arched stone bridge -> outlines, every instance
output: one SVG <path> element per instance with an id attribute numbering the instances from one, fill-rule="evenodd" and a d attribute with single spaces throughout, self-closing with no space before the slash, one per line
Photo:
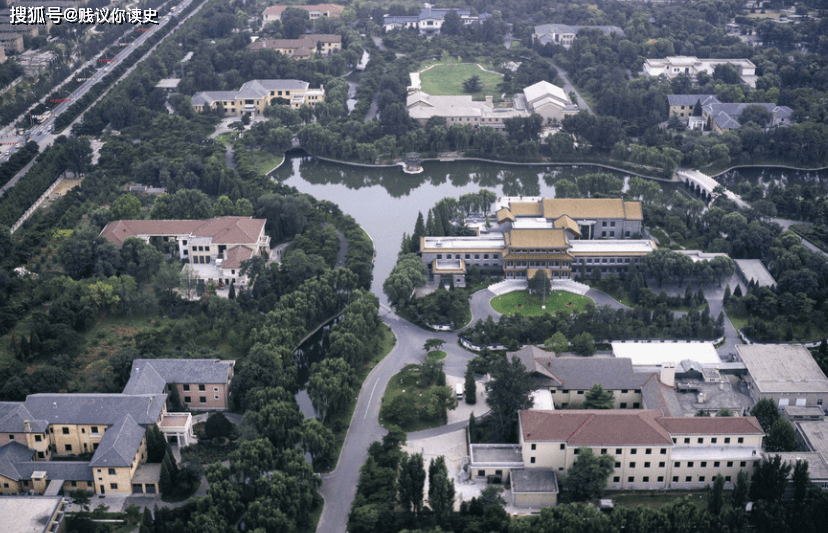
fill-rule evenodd
<path id="1" fill-rule="evenodd" d="M 695 169 L 685 169 L 681 168 L 676 170 L 675 174 L 685 185 L 687 188 L 708 202 L 715 199 L 714 189 L 721 185 L 713 178 Z M 741 207 L 750 207 L 737 195 L 726 188 L 724 191 L 725 196 L 736 203 Z"/>

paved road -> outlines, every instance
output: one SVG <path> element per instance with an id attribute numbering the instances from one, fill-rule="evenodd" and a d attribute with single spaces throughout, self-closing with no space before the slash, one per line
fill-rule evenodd
<path id="1" fill-rule="evenodd" d="M 619 302 L 604 292 L 597 289 L 592 288 L 584 295 L 593 300 L 598 306 L 605 305 L 612 307 L 614 309 L 630 309 L 629 307 Z"/>
<path id="2" fill-rule="evenodd" d="M 472 315 L 471 321 L 467 327 L 473 326 L 480 320 L 486 320 L 490 315 L 496 322 L 501 315 L 491 307 L 490 300 L 495 297 L 494 293 L 488 289 L 482 289 L 474 293 L 470 300 L 470 304 Z"/>
<path id="3" fill-rule="evenodd" d="M 317 533 L 345 533 L 348 516 L 359 478 L 359 470 L 367 458 L 367 449 L 372 442 L 379 440 L 388 432 L 378 422 L 382 395 L 389 380 L 407 364 L 421 363 L 424 357 L 423 345 L 428 338 L 441 338 L 447 343 L 442 347 L 447 353 L 445 364 L 446 374 L 463 376 L 467 362 L 475 356 L 456 345 L 457 334 L 452 332 L 432 332 L 424 330 L 399 317 L 384 306 L 380 312 L 383 322 L 392 328 L 397 340 L 394 348 L 370 373 L 363 384 L 352 420 L 336 468 L 332 473 L 322 476 L 323 482 L 319 491 L 325 499 L 325 505 L 317 529 Z M 445 430 L 437 427 L 436 431 Z"/>
<path id="4" fill-rule="evenodd" d="M 563 88 L 566 93 L 574 92 L 577 98 L 577 103 L 580 109 L 586 110 L 589 114 L 594 115 L 594 113 L 590 107 L 577 91 L 574 87 L 569 80 L 567 72 L 562 69 L 558 66 L 553 64 L 550 61 L 550 64 L 558 70 L 558 74 L 564 82 L 564 86 Z"/>

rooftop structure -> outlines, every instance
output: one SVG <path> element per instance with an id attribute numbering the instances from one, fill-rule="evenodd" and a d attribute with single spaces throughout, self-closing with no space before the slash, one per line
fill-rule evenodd
<path id="1" fill-rule="evenodd" d="M 0 523 L 4 533 L 53 533 L 65 530 L 64 518 L 67 505 L 66 499 L 61 496 L 7 496 L 0 498 Z"/>
<path id="2" fill-rule="evenodd" d="M 794 452 L 769 452 L 765 454 L 765 459 L 771 459 L 775 456 L 779 456 L 783 463 L 787 463 L 794 465 L 799 461 L 806 461 L 808 464 L 808 473 L 811 483 L 824 490 L 828 490 L 828 464 L 823 454 L 816 452 L 810 452 L 796 451 Z M 793 471 L 789 475 L 789 479 L 792 479 Z"/>
<path id="3" fill-rule="evenodd" d="M 543 505 L 554 505 L 557 501 L 557 495 L 559 491 L 555 470 L 551 468 L 511 468 L 510 473 L 510 482 L 515 506 L 528 507 Z"/>
<path id="4" fill-rule="evenodd" d="M 548 120 L 562 120 L 565 116 L 577 114 L 578 108 L 561 88 L 544 81 L 531 85 L 515 96 L 511 107 L 494 107 L 492 96 L 486 96 L 485 101 L 474 101 L 471 95 L 430 95 L 421 91 L 419 77 L 412 76 L 411 94 L 408 95 L 406 105 L 409 115 L 424 126 L 430 118 L 437 116 L 446 118 L 446 128 L 456 124 L 468 124 L 476 129 L 483 126 L 491 127 L 501 132 L 505 131 L 504 120 L 515 117 L 524 117 L 534 113 Z"/>
<path id="5" fill-rule="evenodd" d="M 744 82 L 754 88 L 756 79 L 755 71 L 756 67 L 749 59 L 701 59 L 691 56 L 672 56 L 662 59 L 645 59 L 642 74 L 652 76 L 663 75 L 670 79 L 683 74 L 695 78 L 698 73 L 703 72 L 712 75 L 717 65 L 726 64 L 734 65 L 739 71 L 740 76 Z"/>
<path id="6" fill-rule="evenodd" d="M 265 108 L 277 99 L 287 99 L 291 108 L 297 109 L 303 105 L 312 105 L 324 101 L 324 86 L 317 89 L 311 89 L 308 82 L 293 79 L 281 80 L 269 80 L 251 80 L 242 85 L 238 91 L 205 91 L 196 93 L 192 98 L 191 104 L 196 111 L 203 112 L 208 110 L 219 111 L 224 114 L 240 115 L 247 114 L 255 115 L 263 113 Z"/>
<path id="7" fill-rule="evenodd" d="M 229 386 L 233 378 L 235 361 L 231 360 L 205 359 L 135 359 L 133 363 L 130 378 L 123 391 L 124 394 L 141 394 L 166 392 L 170 386 L 175 385 L 179 392 L 179 396 L 190 409 L 228 409 L 230 405 L 230 395 Z M 204 401 L 194 401 L 203 397 Z"/>
<path id="8" fill-rule="evenodd" d="M 751 282 L 761 287 L 776 287 L 776 281 L 764 265 L 760 259 L 734 259 L 739 276 L 746 285 Z"/>
<path id="9" fill-rule="evenodd" d="M 270 251 L 270 237 L 264 233 L 266 220 L 232 216 L 201 220 L 120 220 L 109 223 L 101 232 L 101 236 L 120 247 L 127 238 L 134 237 L 149 241 L 154 238 L 177 242 L 179 259 L 188 261 L 197 273 L 196 277 L 206 281 L 226 284 L 237 283 L 244 286 L 247 282 L 247 277 L 239 272 L 242 262 L 254 255 L 268 256 Z M 201 275 L 197 267 L 203 265 L 210 265 L 206 274 Z"/>
<path id="10" fill-rule="evenodd" d="M 737 353 L 749 371 L 746 379 L 751 395 L 757 401 L 762 398 L 770 398 L 782 408 L 787 405 L 806 406 L 819 406 L 828 405 L 828 379 L 807 349 L 800 345 L 772 344 L 736 345 Z"/>
<path id="11" fill-rule="evenodd" d="M 769 124 L 761 125 L 771 127 L 791 124 L 791 118 L 794 110 L 787 106 L 779 106 L 774 103 L 722 103 L 716 102 L 704 105 L 702 109 L 702 118 L 706 121 L 710 120 L 714 132 L 720 133 L 727 130 L 741 127 L 740 117 L 747 108 L 757 106 L 766 109 L 771 116 Z"/>
<path id="12" fill-rule="evenodd" d="M 247 48 L 251 50 L 273 49 L 285 55 L 293 57 L 298 59 L 311 57 L 317 52 L 324 56 L 341 49 L 342 36 L 329 34 L 309 34 L 296 39 L 260 39 L 250 44 Z"/>
<path id="13" fill-rule="evenodd" d="M 338 18 L 344 10 L 344 6 L 333 4 L 319 4 L 315 5 L 279 5 L 267 7 L 263 12 L 263 17 L 264 25 L 276 21 L 281 21 L 281 17 L 284 11 L 288 8 L 292 8 L 301 9 L 307 11 L 309 15 L 309 19 L 313 21 L 321 17 Z"/>
<path id="14" fill-rule="evenodd" d="M 652 342 L 612 342 L 612 353 L 619 358 L 627 358 L 631 360 L 633 366 L 642 366 L 659 367 L 666 363 L 677 364 L 685 360 L 691 360 L 704 366 L 708 365 L 714 367 L 722 363 L 712 342 L 658 341 Z"/>
<path id="15" fill-rule="evenodd" d="M 115 393 L 92 393 L 88 394 L 74 393 L 43 393 L 28 395 L 23 405 L 39 420 L 46 420 L 50 424 L 97 425 L 114 425 L 128 414 L 138 423 L 144 425 L 155 424 L 160 418 L 163 411 L 166 398 L 166 394 L 152 394 L 130 395 Z"/>
<path id="16" fill-rule="evenodd" d="M 425 35 L 435 35 L 439 34 L 445 17 L 450 11 L 455 11 L 460 18 L 462 25 L 469 25 L 474 23 L 481 22 L 491 17 L 490 13 L 482 13 L 478 15 L 472 15 L 470 9 L 466 8 L 435 8 L 427 4 L 418 15 L 405 15 L 401 16 L 389 15 L 384 15 L 383 20 L 383 27 L 386 32 L 402 28 L 411 28 L 418 29 L 420 34 Z"/>
<path id="17" fill-rule="evenodd" d="M 617 34 L 622 37 L 626 35 L 620 27 L 614 26 L 585 25 L 547 24 L 539 25 L 534 27 L 533 39 L 536 39 L 541 45 L 548 44 L 555 44 L 570 48 L 572 43 L 581 29 L 594 29 L 602 31 L 606 35 Z"/>

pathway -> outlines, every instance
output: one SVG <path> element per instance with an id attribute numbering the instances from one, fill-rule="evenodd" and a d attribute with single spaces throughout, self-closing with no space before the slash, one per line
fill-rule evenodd
<path id="1" fill-rule="evenodd" d="M 322 476 L 323 482 L 319 490 L 325 500 L 323 512 L 317 527 L 317 533 L 345 533 L 351 504 L 356 492 L 360 468 L 367 458 L 367 449 L 371 443 L 381 439 L 387 432 L 378 422 L 382 395 L 389 380 L 407 364 L 421 363 L 424 357 L 423 345 L 428 338 L 442 338 L 446 343 L 442 349 L 448 353 L 444 361 L 446 374 L 463 376 L 467 363 L 475 355 L 457 346 L 455 332 L 433 332 L 422 329 L 401 318 L 383 306 L 380 312 L 383 322 L 389 326 L 395 334 L 397 341 L 391 352 L 373 369 L 364 382 L 359 395 L 356 408 L 335 470 L 331 473 Z M 458 422 L 455 430 L 468 422 Z M 440 432 L 441 428 L 426 431 Z"/>
<path id="2" fill-rule="evenodd" d="M 581 96 L 569 80 L 567 72 L 556 65 L 550 62 L 551 65 L 557 69 L 559 75 L 564 83 L 563 89 L 567 94 L 574 93 L 577 99 L 577 103 L 580 109 L 586 110 L 590 115 L 594 115 L 593 110 Z"/>

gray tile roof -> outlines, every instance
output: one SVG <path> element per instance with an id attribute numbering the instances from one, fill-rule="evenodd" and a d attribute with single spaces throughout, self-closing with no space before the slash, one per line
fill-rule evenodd
<path id="1" fill-rule="evenodd" d="M 622 358 L 592 358 L 570 357 L 554 357 L 553 353 L 543 350 L 535 346 L 529 346 L 508 355 L 518 357 L 530 373 L 534 372 L 538 378 L 544 378 L 548 386 L 579 390 L 587 390 L 595 384 L 601 384 L 606 390 L 631 389 L 640 388 L 647 376 L 634 373 L 630 359 Z"/>
<path id="2" fill-rule="evenodd" d="M 700 94 L 679 94 L 677 95 L 667 95 L 669 106 L 679 106 L 683 105 L 688 106 L 694 106 L 698 101 L 702 106 L 706 105 L 720 103 L 714 95 Z"/>
<path id="3" fill-rule="evenodd" d="M 36 471 L 46 471 L 48 479 L 54 480 L 77 481 L 94 481 L 94 474 L 89 462 L 62 461 L 29 461 L 16 464 L 17 469 L 21 476 L 21 479 L 31 479 L 32 473 Z"/>
<path id="4" fill-rule="evenodd" d="M 660 409 L 664 416 L 673 417 L 680 417 L 684 415 L 681 405 L 674 389 L 661 383 L 659 374 L 653 373 L 641 387 L 643 404 L 645 409 Z"/>
<path id="5" fill-rule="evenodd" d="M 233 91 L 204 91 L 196 93 L 191 100 L 191 105 L 198 106 L 209 105 L 216 101 L 227 101 L 235 99 L 237 92 Z"/>
<path id="6" fill-rule="evenodd" d="M 92 467 L 127 467 L 131 466 L 145 433 L 145 428 L 137 423 L 128 413 L 113 426 L 107 429 L 89 464 Z"/>
<path id="7" fill-rule="evenodd" d="M 124 390 L 124 394 L 135 394 L 158 393 L 163 391 L 163 385 L 170 383 L 186 383 L 223 384 L 227 383 L 230 370 L 236 362 L 232 360 L 206 359 L 135 359 L 133 364 L 131 377 Z"/>
<path id="8" fill-rule="evenodd" d="M 39 433 L 45 432 L 48 427 L 48 422 L 45 420 L 37 420 L 26 408 L 23 402 L 0 402 L 0 433 L 26 433 L 24 421 L 28 420 L 30 423 L 30 432 Z"/>
<path id="9" fill-rule="evenodd" d="M 34 455 L 35 451 L 18 442 L 11 442 L 0 447 L 0 475 L 16 481 L 23 479 L 19 470 L 16 465 L 21 462 L 30 461 Z"/>
<path id="10" fill-rule="evenodd" d="M 44 393 L 28 395 L 25 404 L 28 410 L 38 418 L 47 420 L 51 424 L 97 424 L 111 426 L 118 422 L 125 414 L 130 414 L 137 423 L 146 426 L 157 422 L 163 409 L 167 394 L 128 395 L 122 394 L 60 394 Z"/>
<path id="11" fill-rule="evenodd" d="M 128 382 L 121 393 L 130 395 L 137 394 L 156 394 L 165 392 L 166 381 L 155 369 L 152 365 L 147 363 L 147 360 L 134 360 L 132 371 Z M 145 363 L 139 365 L 139 361 Z"/>

